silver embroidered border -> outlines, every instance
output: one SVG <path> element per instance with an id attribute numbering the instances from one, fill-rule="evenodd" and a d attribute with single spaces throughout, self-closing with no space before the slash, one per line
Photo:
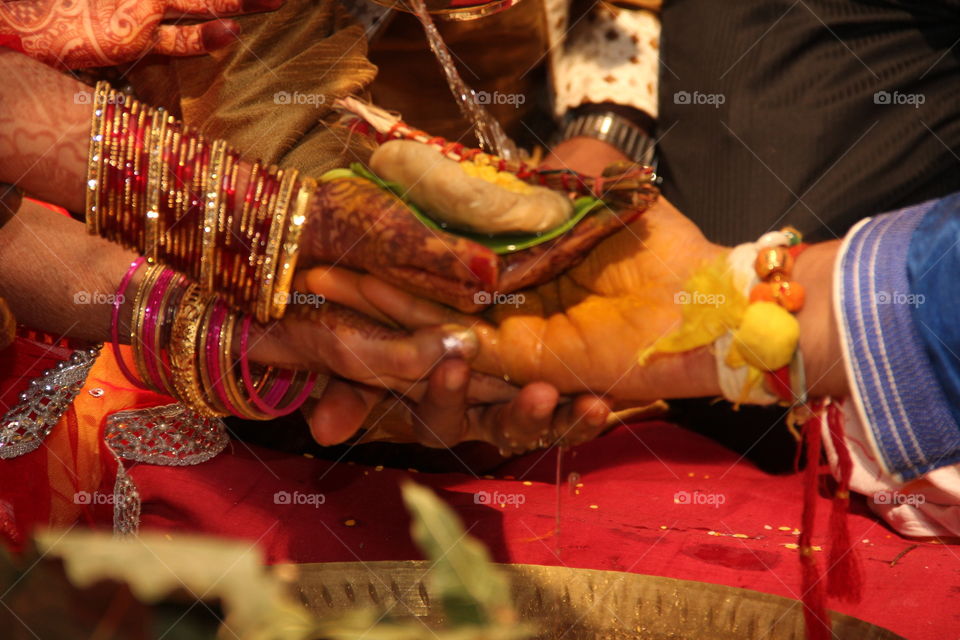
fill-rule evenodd
<path id="1" fill-rule="evenodd" d="M 8 459 L 29 453 L 38 448 L 74 400 L 84 384 L 91 368 L 99 353 L 100 347 L 75 351 L 67 361 L 63 361 L 30 382 L 28 388 L 19 397 L 20 402 L 5 413 L 0 420 L 0 459 Z"/>
<path id="2" fill-rule="evenodd" d="M 124 460 L 164 466 L 183 466 L 199 464 L 216 456 L 227 446 L 229 439 L 225 424 L 218 418 L 205 417 L 181 404 L 170 404 L 156 407 L 116 412 L 107 418 L 104 439 L 117 459 L 118 468 L 114 489 L 114 534 L 120 536 L 134 534 L 139 530 L 141 503 L 137 487 L 122 464 Z"/>

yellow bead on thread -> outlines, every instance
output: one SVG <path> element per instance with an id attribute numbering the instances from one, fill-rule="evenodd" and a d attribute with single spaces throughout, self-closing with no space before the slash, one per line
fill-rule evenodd
<path id="1" fill-rule="evenodd" d="M 747 363 L 764 371 L 773 371 L 788 365 L 796 349 L 799 338 L 799 323 L 793 315 L 782 307 L 772 302 L 757 302 L 748 306 L 743 316 L 740 326 L 734 334 L 733 341 L 740 355 Z"/>

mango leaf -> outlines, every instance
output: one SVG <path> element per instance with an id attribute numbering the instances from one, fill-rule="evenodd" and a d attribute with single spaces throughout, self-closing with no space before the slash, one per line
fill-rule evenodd
<path id="1" fill-rule="evenodd" d="M 434 220 L 407 197 L 405 190 L 400 184 L 384 180 L 359 163 L 352 163 L 349 169 L 334 169 L 324 174 L 320 180 L 326 180 L 344 177 L 360 177 L 371 181 L 381 188 L 389 191 L 399 198 L 424 225 L 435 230 L 442 230 L 455 235 L 461 236 L 487 247 L 498 254 L 506 254 L 530 248 L 554 239 L 571 230 L 589 214 L 605 204 L 603 200 L 592 196 L 583 196 L 573 202 L 574 212 L 571 218 L 554 228 L 547 231 L 536 233 L 502 234 L 492 234 L 476 233 L 450 228 Z"/>

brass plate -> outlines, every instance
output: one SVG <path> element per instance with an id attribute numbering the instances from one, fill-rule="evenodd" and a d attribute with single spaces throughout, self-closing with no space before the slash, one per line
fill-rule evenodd
<path id="1" fill-rule="evenodd" d="M 739 640 L 756 638 L 766 640 L 804 640 L 802 606 L 798 601 L 755 591 L 694 581 L 628 573 L 546 566 L 498 564 L 510 579 L 519 616 L 541 629 L 540 640 Z M 427 627 L 444 623 L 426 580 L 431 564 L 424 561 L 360 562 L 303 564 L 292 567 L 305 605 L 322 617 L 357 607 L 376 607 L 402 619 L 419 618 Z M 854 640 L 903 640 L 901 636 L 858 619 L 833 612 L 834 638 Z"/>

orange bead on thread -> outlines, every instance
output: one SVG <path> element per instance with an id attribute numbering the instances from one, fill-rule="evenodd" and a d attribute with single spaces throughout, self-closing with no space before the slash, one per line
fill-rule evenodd
<path id="1" fill-rule="evenodd" d="M 755 285 L 751 290 L 749 296 L 749 302 L 751 303 L 764 301 L 765 302 L 777 302 L 772 282 L 771 283 L 762 282 Z"/>
<path id="2" fill-rule="evenodd" d="M 787 310 L 792 313 L 796 313 L 802 309 L 805 301 L 805 288 L 799 283 L 791 281 L 782 281 L 774 284 L 774 294 L 778 303 Z"/>
<path id="3" fill-rule="evenodd" d="M 794 259 L 786 248 L 778 246 L 776 247 L 771 247 L 760 250 L 754 264 L 757 275 L 762 280 L 766 280 L 772 276 L 777 275 L 789 275 L 793 268 Z"/>

